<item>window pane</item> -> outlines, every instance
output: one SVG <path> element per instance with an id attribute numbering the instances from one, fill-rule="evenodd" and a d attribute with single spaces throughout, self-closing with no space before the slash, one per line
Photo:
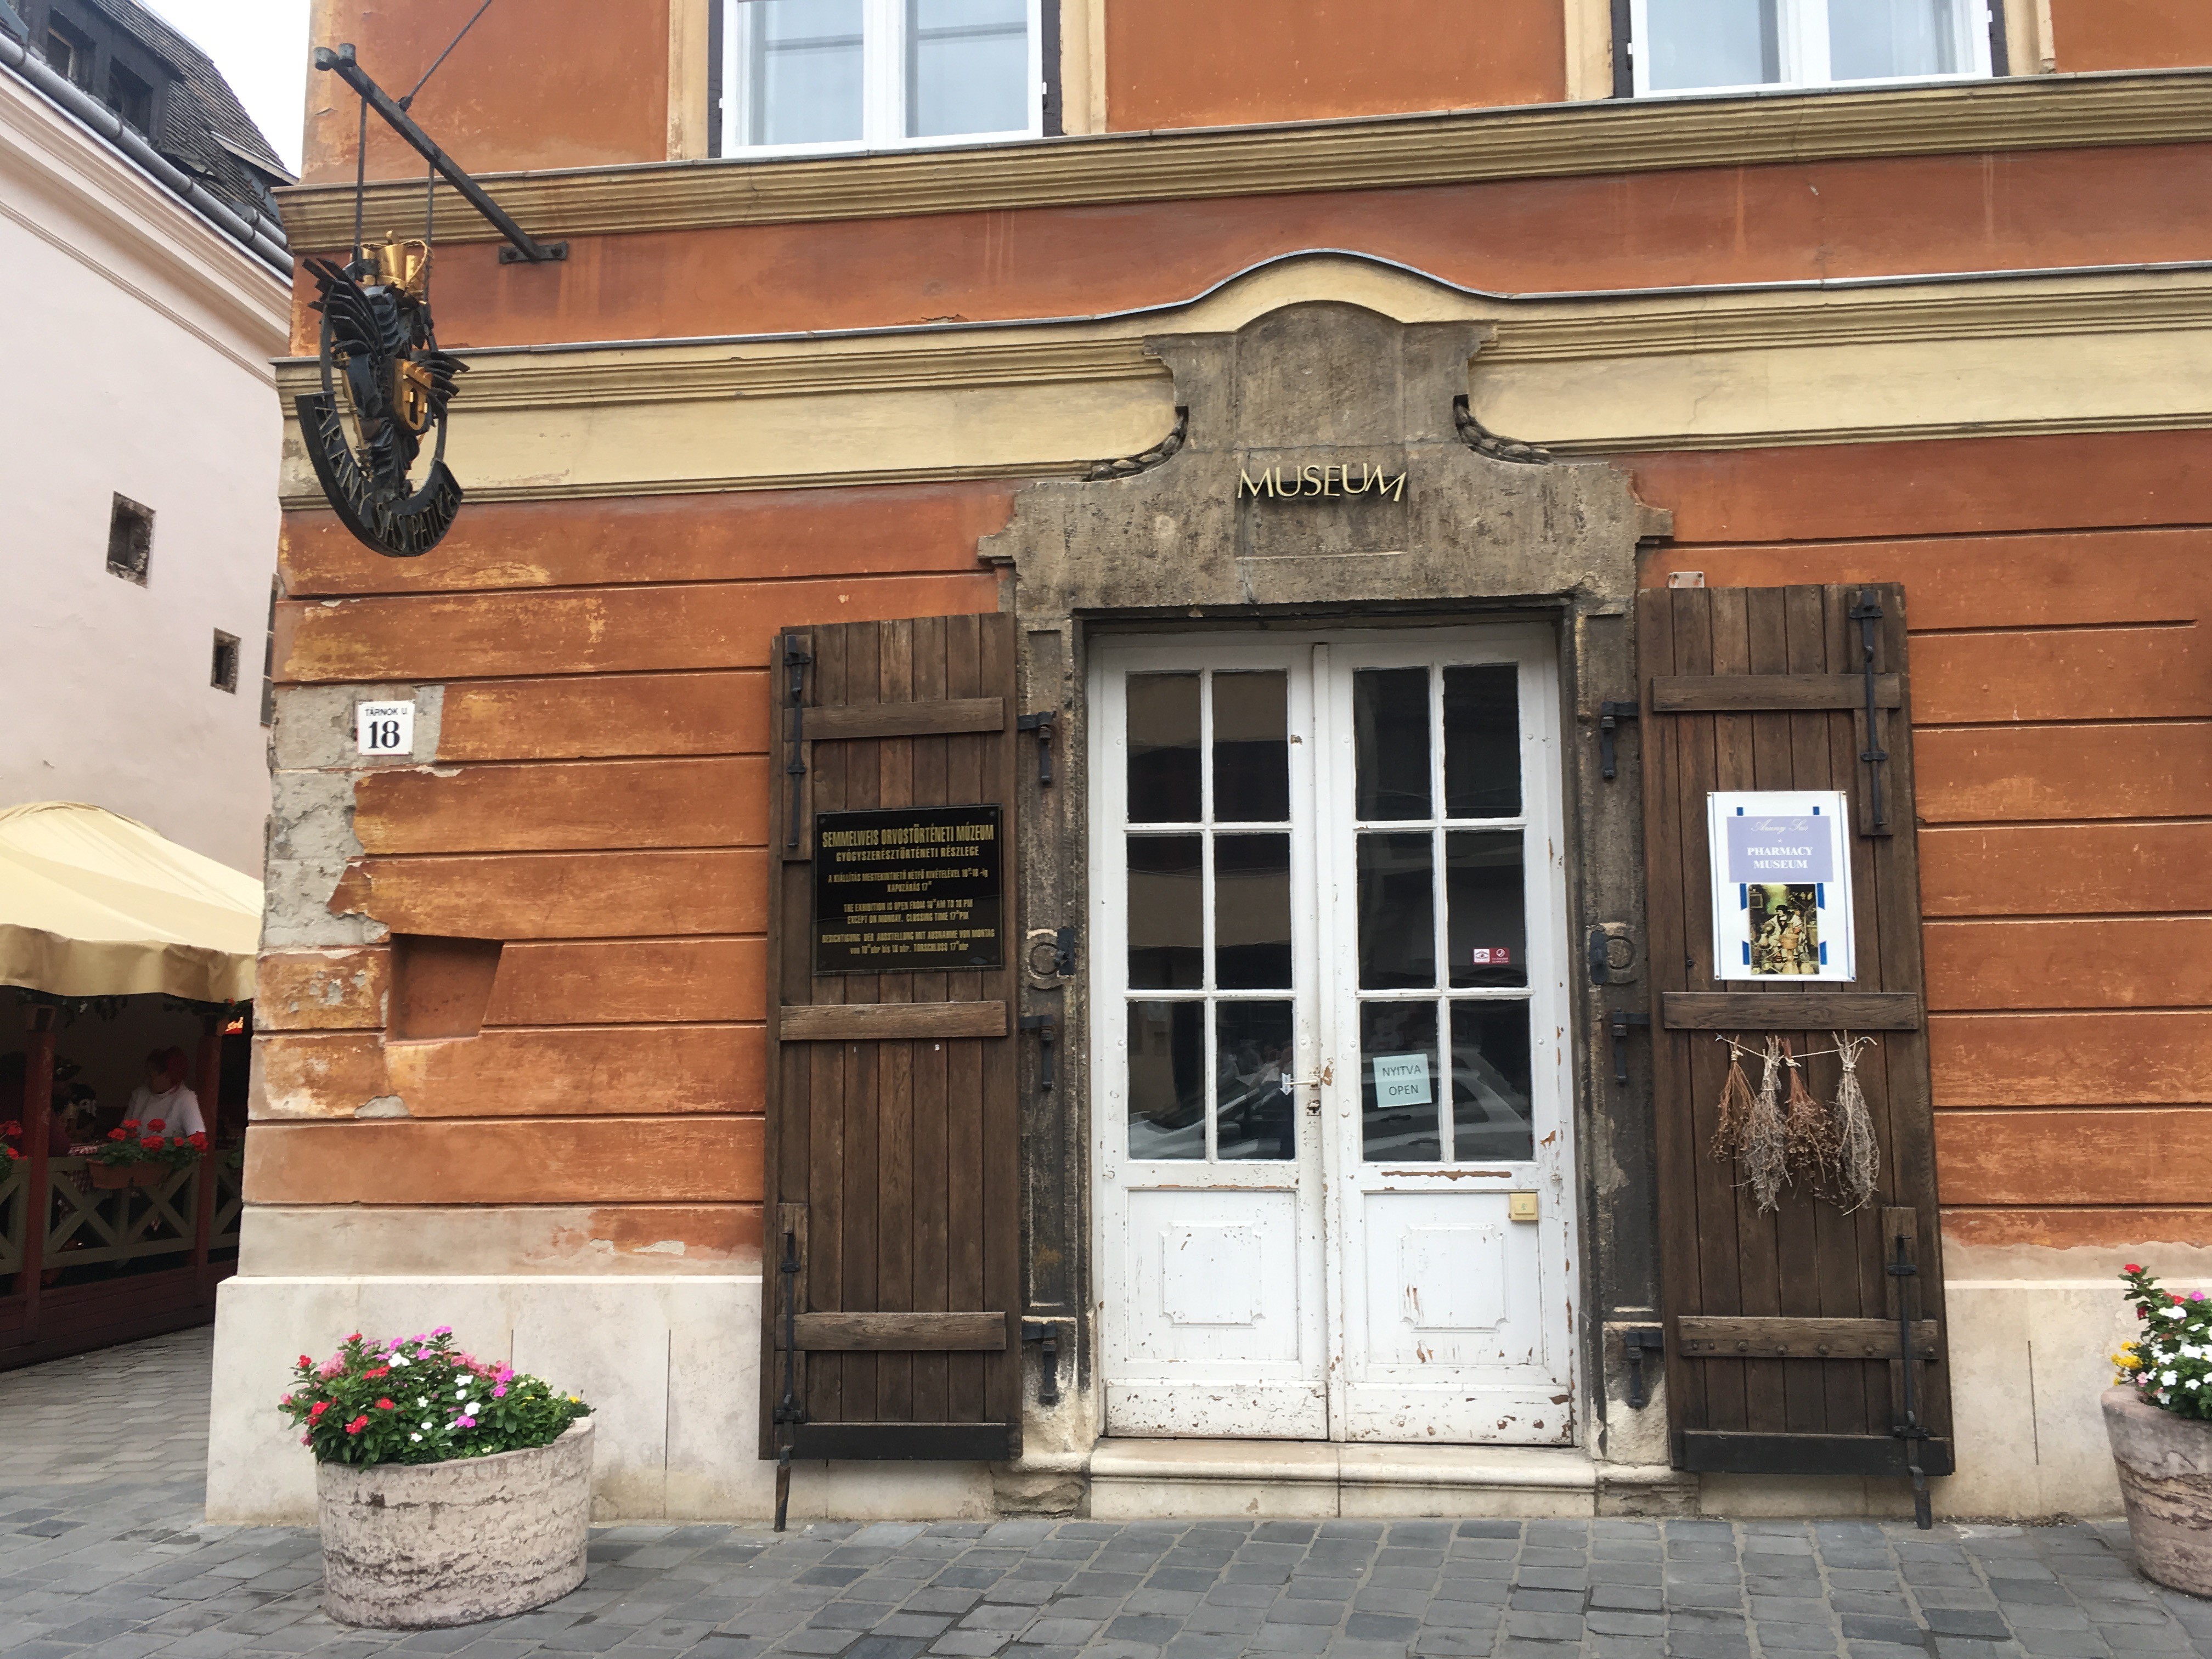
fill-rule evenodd
<path id="1" fill-rule="evenodd" d="M 1030 123 L 1027 0 L 908 0 L 908 135 L 921 137 L 1027 131 Z"/>
<path id="2" fill-rule="evenodd" d="M 1231 822 L 1284 822 L 1289 819 L 1289 757 L 1286 705 L 1287 677 L 1279 671 L 1214 674 L 1212 680 L 1213 708 L 1212 752 L 1215 820 Z"/>
<path id="3" fill-rule="evenodd" d="M 1216 1153 L 1221 1160 L 1288 1160 L 1295 1156 L 1295 1100 L 1286 1084 L 1294 1062 L 1292 1005 L 1289 1002 L 1223 1002 L 1216 1005 Z"/>
<path id="4" fill-rule="evenodd" d="M 750 30 L 750 84 L 747 88 L 748 142 L 757 145 L 856 141 L 863 137 L 863 0 L 748 0 L 744 21 Z"/>
<path id="5" fill-rule="evenodd" d="M 1520 725 L 1517 696 L 1517 668 L 1511 665 L 1448 667 L 1443 671 L 1446 816 L 1455 817 L 1516 817 L 1521 814 Z"/>
<path id="6" fill-rule="evenodd" d="M 1442 1158 L 1438 1109 L 1436 1101 L 1436 1006 L 1432 1003 L 1367 1003 L 1362 1005 L 1363 1158 L 1369 1163 L 1439 1162 Z"/>
<path id="7" fill-rule="evenodd" d="M 1200 735 L 1199 674 L 1131 675 L 1127 683 L 1128 761 L 1128 818 L 1132 823 L 1196 822 L 1201 817 Z"/>
<path id="8" fill-rule="evenodd" d="M 1520 987 L 1528 984 L 1522 832 L 1447 832 L 1446 879 L 1449 983 L 1455 987 Z"/>
<path id="9" fill-rule="evenodd" d="M 1430 757 L 1430 713 L 1426 669 L 1359 671 L 1353 676 L 1358 817 L 1364 821 L 1428 818 L 1431 815 Z"/>
<path id="10" fill-rule="evenodd" d="M 1358 838 L 1359 986 L 1368 989 L 1429 988 L 1436 984 L 1431 836 L 1421 834 L 1362 834 Z"/>
<path id="11" fill-rule="evenodd" d="M 1638 46 L 1649 53 L 1649 83 L 1653 91 L 1772 83 L 1781 79 L 1777 0 L 1649 0 L 1647 20 L 1650 39 Z"/>
<path id="12" fill-rule="evenodd" d="M 1828 0 L 1832 79 L 1843 80 L 1955 73 L 1960 69 L 1956 0 Z"/>
<path id="13" fill-rule="evenodd" d="M 1129 1156 L 1133 1159 L 1199 1159 L 1204 1157 L 1204 1004 L 1200 1002 L 1132 1002 L 1127 1010 Z"/>
<path id="14" fill-rule="evenodd" d="M 1202 986 L 1203 930 L 1202 836 L 1189 835 L 1133 836 L 1128 842 L 1128 902 L 1129 986 L 1137 988 L 1196 989 Z"/>
<path id="15" fill-rule="evenodd" d="M 1526 1163 L 1534 1159 L 1528 1004 L 1516 1001 L 1458 1001 L 1451 1008 L 1453 1059 L 1452 1091 L 1455 1162 Z"/>
<path id="16" fill-rule="evenodd" d="M 1218 835 L 1214 841 L 1216 986 L 1227 988 L 1286 988 L 1291 985 L 1291 928 L 1290 882 L 1290 836 L 1285 833 Z"/>

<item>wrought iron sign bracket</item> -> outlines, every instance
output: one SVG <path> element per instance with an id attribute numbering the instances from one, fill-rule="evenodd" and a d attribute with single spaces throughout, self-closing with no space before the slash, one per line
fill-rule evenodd
<path id="1" fill-rule="evenodd" d="M 336 73 L 506 239 L 511 246 L 500 251 L 501 263 L 549 264 L 568 259 L 568 242 L 541 243 L 531 236 L 410 118 L 399 102 L 392 99 L 359 66 L 354 45 L 343 44 L 334 49 L 319 46 L 313 58 L 317 70 Z"/>
<path id="2" fill-rule="evenodd" d="M 1640 706 L 1635 702 L 1607 700 L 1601 702 L 1599 728 L 1601 776 L 1607 781 L 1613 781 L 1618 774 L 1614 737 L 1620 722 L 1638 720 L 1640 717 Z"/>

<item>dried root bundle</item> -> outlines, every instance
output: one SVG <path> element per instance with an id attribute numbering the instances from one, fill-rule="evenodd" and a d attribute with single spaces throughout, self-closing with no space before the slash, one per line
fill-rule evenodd
<path id="1" fill-rule="evenodd" d="M 1864 1207 L 1874 1200 L 1881 1173 L 1881 1156 L 1870 1113 L 1856 1072 L 1859 1055 L 1875 1040 L 1837 1034 L 1835 1052 L 1840 1059 L 1840 1078 L 1835 1100 L 1824 1103 L 1807 1085 L 1803 1061 L 1788 1041 L 1776 1035 L 1765 1038 L 1759 1084 L 1754 1091 L 1743 1071 L 1744 1045 L 1726 1037 L 1731 1058 L 1719 1102 L 1711 1154 L 1717 1161 L 1741 1164 L 1743 1181 L 1760 1212 L 1776 1212 L 1784 1185 L 1801 1183 L 1848 1212 Z"/>
<path id="2" fill-rule="evenodd" d="M 1787 1144 L 1787 1160 L 1792 1182 L 1801 1181 L 1817 1192 L 1826 1189 L 1843 1140 L 1834 1113 L 1806 1086 L 1804 1067 L 1786 1039 L 1784 1044 L 1784 1062 L 1787 1074 L 1787 1103 L 1784 1110 L 1784 1130 Z"/>
<path id="3" fill-rule="evenodd" d="M 1717 1162 L 1730 1163 L 1741 1155 L 1744 1134 L 1753 1105 L 1753 1091 L 1742 1067 L 1741 1048 L 1730 1042 L 1729 1069 L 1718 1105 L 1717 1126 L 1710 1152 Z"/>
<path id="4" fill-rule="evenodd" d="M 1783 1056 L 1781 1038 L 1770 1036 L 1765 1042 L 1760 1084 L 1754 1095 L 1742 1137 L 1741 1159 L 1747 1181 L 1759 1211 L 1770 1212 L 1778 1208 L 1779 1193 L 1788 1176 L 1787 1128 L 1783 1109 Z"/>

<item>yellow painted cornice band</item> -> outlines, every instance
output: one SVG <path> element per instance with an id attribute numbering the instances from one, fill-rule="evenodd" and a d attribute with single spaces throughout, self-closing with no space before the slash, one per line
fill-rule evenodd
<path id="1" fill-rule="evenodd" d="M 2187 143 L 2212 139 L 2212 69 L 2039 76 L 1860 90 L 1622 100 L 1262 126 L 1080 136 L 958 149 L 765 161 L 703 161 L 484 176 L 489 192 L 534 235 L 547 238 L 1038 207 L 1431 185 L 1502 179 L 1927 155 Z M 289 238 L 295 249 L 331 250 L 352 238 L 353 187 L 341 183 L 279 191 Z M 421 180 L 372 183 L 366 222 L 417 222 L 423 210 Z M 493 229 L 442 187 L 438 214 L 444 240 L 497 240 Z"/>

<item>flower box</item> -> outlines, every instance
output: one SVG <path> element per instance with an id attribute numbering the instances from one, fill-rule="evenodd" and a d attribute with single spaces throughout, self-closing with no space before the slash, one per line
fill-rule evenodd
<path id="1" fill-rule="evenodd" d="M 512 1615 L 541 1606 L 575 1589 L 585 1578 L 593 1442 L 588 1406 L 504 1364 L 480 1361 L 456 1348 L 450 1327 L 423 1335 L 376 1342 L 354 1334 L 321 1365 L 302 1354 L 281 1407 L 317 1457 L 318 1510 L 324 1555 L 325 1611 L 340 1622 L 380 1628 L 437 1628 Z"/>
<path id="2" fill-rule="evenodd" d="M 151 1188 L 157 1185 L 171 1172 L 167 1166 L 153 1163 L 108 1164 L 92 1162 L 86 1166 L 86 1173 L 93 1188 L 109 1190 L 132 1188 Z"/>
<path id="3" fill-rule="evenodd" d="M 577 1419 L 552 1443 L 528 1449 L 424 1464 L 317 1465 L 317 1497 L 325 1573 L 324 1609 L 342 1624 L 382 1628 L 432 1628 L 461 1625 L 527 1612 L 576 1589 L 586 1576 L 592 1460 L 592 1422 Z"/>

